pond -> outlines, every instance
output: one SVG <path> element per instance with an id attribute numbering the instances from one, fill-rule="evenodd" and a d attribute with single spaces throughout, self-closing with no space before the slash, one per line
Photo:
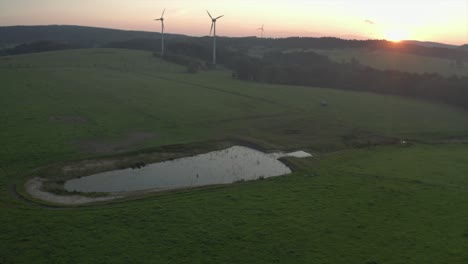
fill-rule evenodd
<path id="1" fill-rule="evenodd" d="M 164 190 L 220 184 L 228 184 L 240 181 L 246 181 L 289 174 L 291 170 L 277 158 L 289 155 L 275 153 L 267 154 L 250 148 L 239 146 L 234 146 L 227 149 L 175 160 L 151 164 L 138 169 L 125 169 L 106 172 L 71 180 L 65 182 L 65 189 L 71 192 L 75 191 L 87 193 L 92 192 L 124 192 L 150 190 Z"/>

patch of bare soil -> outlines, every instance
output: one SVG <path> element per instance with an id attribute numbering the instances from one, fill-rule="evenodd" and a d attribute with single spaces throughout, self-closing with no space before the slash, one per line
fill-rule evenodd
<path id="1" fill-rule="evenodd" d="M 110 201 L 115 199 L 122 198 L 122 196 L 117 196 L 95 197 L 89 197 L 78 195 L 59 195 L 47 192 L 42 190 L 42 185 L 44 180 L 36 177 L 30 180 L 25 184 L 25 188 L 28 194 L 32 196 L 33 198 L 52 203 L 66 205 L 79 205 L 100 202 Z"/>
<path id="2" fill-rule="evenodd" d="M 468 139 L 444 139 L 442 140 L 437 140 L 431 141 L 428 143 L 439 144 L 468 144 Z"/>
<path id="3" fill-rule="evenodd" d="M 49 118 L 49 122 L 59 123 L 68 124 L 85 124 L 89 122 L 89 119 L 85 117 L 79 116 L 50 116 Z"/>
<path id="4" fill-rule="evenodd" d="M 118 164 L 119 160 L 93 160 L 95 161 L 90 160 L 86 160 L 86 161 L 79 162 L 64 166 L 62 170 L 65 175 L 74 173 L 75 174 L 79 175 L 87 172 L 91 172 L 104 170 L 111 170 L 116 168 Z"/>
<path id="5" fill-rule="evenodd" d="M 76 141 L 75 143 L 82 151 L 90 153 L 99 154 L 109 154 L 121 152 L 134 148 L 135 146 L 143 143 L 148 140 L 155 138 L 157 136 L 153 133 L 149 132 L 135 132 L 126 135 L 120 139 L 111 141 L 102 139 L 89 139 Z"/>
<path id="6" fill-rule="evenodd" d="M 122 154 L 91 160 L 86 160 L 74 161 L 47 166 L 39 168 L 34 172 L 35 177 L 26 182 L 24 186 L 27 193 L 35 199 L 57 204 L 68 205 L 77 205 L 108 201 L 121 198 L 143 196 L 150 193 L 166 191 L 170 191 L 170 189 L 155 189 L 143 191 L 119 193 L 112 193 L 107 196 L 90 196 L 86 194 L 80 195 L 73 193 L 65 194 L 64 183 L 68 180 L 82 177 L 111 170 L 131 168 L 143 164 L 150 164 L 184 157 L 188 157 L 200 154 L 223 149 L 233 146 L 234 144 L 247 145 L 248 142 L 240 143 L 240 140 L 227 141 L 196 142 L 191 144 L 183 144 L 164 146 L 154 149 L 150 152 L 134 153 L 130 155 Z M 134 139 L 146 139 L 155 136 L 151 133 L 137 133 L 136 137 L 130 138 L 127 142 L 135 143 Z"/>
<path id="7" fill-rule="evenodd" d="M 370 132 L 354 130 L 348 134 L 342 136 L 343 142 L 348 146 L 354 148 L 363 148 L 375 146 L 391 145 L 395 145 L 402 144 L 402 140 L 397 138 L 371 133 Z"/>

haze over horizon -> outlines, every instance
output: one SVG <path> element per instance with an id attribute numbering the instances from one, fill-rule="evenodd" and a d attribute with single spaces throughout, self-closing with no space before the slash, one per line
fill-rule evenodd
<path id="1" fill-rule="evenodd" d="M 468 2 L 464 0 L 393 1 L 392 4 L 382 0 L 368 1 L 323 0 L 313 1 L 300 0 L 282 1 L 248 1 L 204 0 L 200 1 L 138 0 L 102 0 L 98 1 L 46 0 L 39 1 L 29 0 L 5 0 L 0 3 L 0 26 L 25 25 L 48 25 L 52 24 L 75 25 L 158 32 L 161 26 L 152 19 L 160 17 L 162 10 L 166 7 L 166 33 L 202 36 L 208 35 L 211 23 L 205 10 L 208 9 L 214 16 L 225 15 L 218 23 L 218 35 L 237 37 L 259 35 L 258 27 L 265 24 L 265 37 L 317 37 L 330 36 L 342 38 L 369 39 L 408 40 L 431 41 L 459 45 L 468 44 Z"/>

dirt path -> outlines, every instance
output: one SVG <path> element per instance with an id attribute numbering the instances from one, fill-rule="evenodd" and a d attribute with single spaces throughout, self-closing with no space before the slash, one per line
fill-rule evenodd
<path id="1" fill-rule="evenodd" d="M 9 189 L 10 195 L 20 201 L 29 206 L 39 208 L 47 208 L 56 209 L 51 207 L 50 207 L 36 203 L 33 202 L 27 199 L 23 196 L 17 192 L 17 186 L 16 184 L 12 184 Z"/>
<path id="2" fill-rule="evenodd" d="M 123 196 L 118 196 L 96 197 L 87 197 L 79 195 L 69 195 L 71 196 L 58 195 L 41 190 L 43 179 L 36 177 L 26 182 L 25 186 L 26 190 L 33 198 L 55 204 L 62 205 L 81 205 L 99 202 L 103 202 L 110 201 L 116 199 L 123 198 Z M 18 195 L 21 199 L 25 199 L 25 198 Z"/>

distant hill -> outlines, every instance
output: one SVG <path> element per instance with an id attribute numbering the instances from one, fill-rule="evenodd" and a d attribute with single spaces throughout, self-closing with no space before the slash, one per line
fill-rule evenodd
<path id="1" fill-rule="evenodd" d="M 468 44 L 465 44 L 461 46 L 457 49 L 460 49 L 468 51 Z"/>
<path id="2" fill-rule="evenodd" d="M 76 47 L 74 47 L 68 44 L 46 41 L 36 41 L 38 42 L 33 42 L 21 44 L 16 46 L 16 47 L 0 50 L 0 55 L 14 55 L 32 53 L 44 52 L 58 50 L 72 49 Z"/>
<path id="3" fill-rule="evenodd" d="M 401 42 L 404 42 L 402 43 L 414 44 L 419 46 L 437 48 L 442 48 L 455 49 L 459 47 L 459 46 L 449 44 L 434 42 L 422 41 L 406 40 Z"/>
<path id="4" fill-rule="evenodd" d="M 86 47 L 98 47 L 110 42 L 127 41 L 132 39 L 151 38 L 159 37 L 159 33 L 140 31 L 131 31 L 91 27 L 60 25 L 49 25 L 47 26 L 18 26 L 0 27 L 0 47 L 4 46 L 42 41 L 48 41 L 64 43 L 85 48 Z M 168 38 L 180 36 L 168 34 Z"/>
<path id="5" fill-rule="evenodd" d="M 406 41 L 397 44 L 384 40 L 349 40 L 332 37 L 313 38 L 309 37 L 304 38 L 300 37 L 282 38 L 277 39 L 269 38 L 246 37 L 240 38 L 218 37 L 218 48 L 246 54 L 256 48 L 262 51 L 270 50 L 281 51 L 297 49 L 346 49 L 350 48 L 391 51 L 430 57 L 442 58 L 451 60 L 460 59 L 468 61 L 468 48 L 457 48 L 452 45 L 430 42 Z M 105 47 L 118 47 L 132 49 L 154 50 L 159 48 L 158 39 L 161 37 L 159 33 L 140 31 L 132 31 L 102 28 L 64 25 L 51 25 L 49 26 L 18 26 L 0 27 L 0 50 L 14 47 L 21 44 L 43 41 L 66 44 L 76 48 Z M 208 37 L 194 37 L 172 34 L 166 34 L 168 43 L 188 42 L 207 47 L 211 47 L 213 41 Z"/>
<path id="6" fill-rule="evenodd" d="M 396 43 L 384 40 L 347 40 L 330 37 L 325 37 L 321 38 L 299 38 L 269 39 L 258 39 L 254 42 L 251 42 L 263 47 L 263 50 L 275 50 L 279 49 L 286 50 L 293 50 L 297 49 L 301 50 L 314 49 L 330 50 L 343 49 L 365 49 L 371 51 L 385 51 L 402 53 L 428 57 L 441 58 L 451 60 L 462 59 L 460 60 L 468 61 L 468 50 L 466 49 L 439 47 L 429 47 L 406 42 Z"/>
<path id="7" fill-rule="evenodd" d="M 118 48 L 127 49 L 140 50 L 155 51 L 159 51 L 161 47 L 161 41 L 160 39 L 152 38 L 137 38 L 133 39 L 121 41 L 110 42 L 103 45 L 101 46 L 104 48 Z"/>

